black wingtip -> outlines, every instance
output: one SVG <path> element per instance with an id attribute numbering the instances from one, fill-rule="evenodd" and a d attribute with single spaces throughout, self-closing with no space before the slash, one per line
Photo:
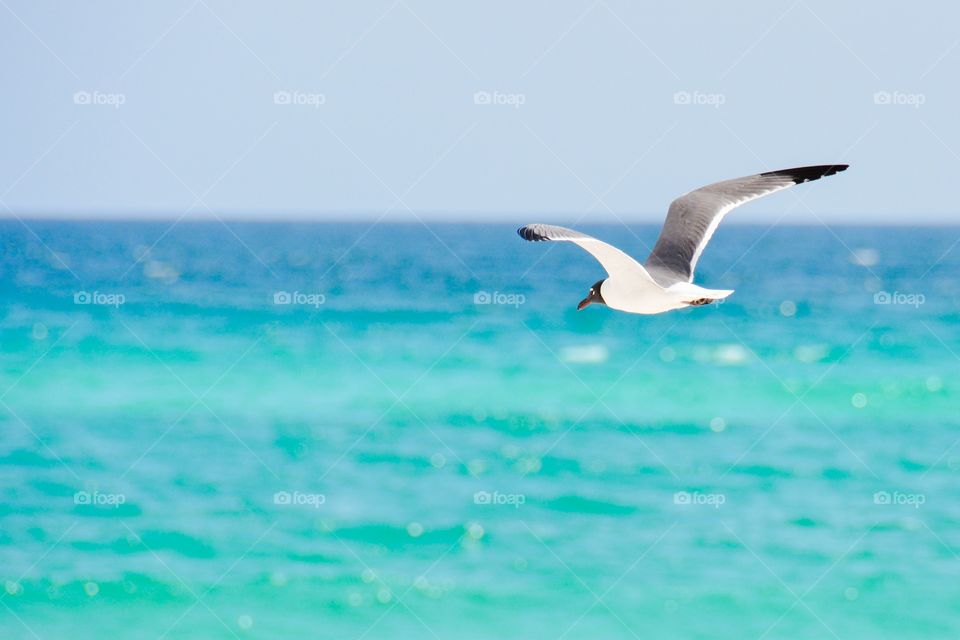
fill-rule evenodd
<path id="1" fill-rule="evenodd" d="M 519 236 L 528 241 L 543 241 L 548 240 L 548 238 L 536 232 L 531 225 L 527 225 L 516 230 Z"/>
<path id="2" fill-rule="evenodd" d="M 761 176 L 783 176 L 791 178 L 795 184 L 798 184 L 819 179 L 826 176 L 830 176 L 846 170 L 849 165 L 845 164 L 835 164 L 833 165 L 822 165 L 799 167 L 762 173 Z"/>

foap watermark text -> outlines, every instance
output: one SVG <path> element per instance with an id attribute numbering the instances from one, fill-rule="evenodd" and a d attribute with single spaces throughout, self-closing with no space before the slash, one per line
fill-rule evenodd
<path id="1" fill-rule="evenodd" d="M 285 506 L 310 506 L 314 508 L 318 508 L 326 502 L 326 495 L 318 493 L 311 493 L 296 491 L 280 491 L 273 494 L 273 504 Z"/>
<path id="2" fill-rule="evenodd" d="M 879 291 L 874 294 L 874 304 L 881 305 L 892 305 L 911 306 L 917 308 L 925 303 L 925 295 L 921 293 L 909 293 L 896 291 L 892 292 L 884 291 Z"/>
<path id="3" fill-rule="evenodd" d="M 512 506 L 517 509 L 526 502 L 525 494 L 503 493 L 496 491 L 491 492 L 487 491 L 479 491 L 474 494 L 473 499 L 474 503 L 478 505 L 507 506 Z"/>
<path id="4" fill-rule="evenodd" d="M 73 103 L 77 105 L 88 106 L 107 106 L 119 109 L 126 101 L 126 96 L 121 93 L 115 93 L 103 92 L 96 90 L 93 91 L 81 90 L 73 93 Z"/>
<path id="5" fill-rule="evenodd" d="M 921 93 L 912 93 L 897 91 L 890 91 L 883 90 L 873 93 L 873 102 L 877 105 L 908 106 L 918 109 L 925 103 L 926 99 L 925 95 Z"/>
<path id="6" fill-rule="evenodd" d="M 473 299 L 475 305 L 502 305 L 518 307 L 526 302 L 525 295 L 516 293 L 479 291 L 474 294 Z"/>
<path id="7" fill-rule="evenodd" d="M 717 509 L 726 502 L 726 498 L 725 494 L 717 493 L 709 493 L 680 491 L 673 494 L 673 500 L 674 504 L 681 505 L 710 506 Z"/>
<path id="8" fill-rule="evenodd" d="M 518 108 L 527 102 L 525 94 L 504 92 L 496 90 L 492 91 L 481 90 L 474 93 L 473 98 L 474 104 L 479 105 L 508 106 Z"/>
<path id="9" fill-rule="evenodd" d="M 897 491 L 878 491 L 873 494 L 873 503 L 879 505 L 900 505 L 911 506 L 917 509 L 926 502 L 926 498 L 925 494 L 919 493 L 912 493 Z"/>
<path id="10" fill-rule="evenodd" d="M 680 105 L 707 106 L 715 108 L 721 107 L 726 101 L 725 95 L 721 93 L 713 93 L 697 91 L 689 91 L 683 90 L 673 93 L 673 104 Z"/>
<path id="11" fill-rule="evenodd" d="M 297 106 L 310 107 L 316 109 L 326 103 L 326 97 L 324 93 L 307 92 L 296 90 L 282 90 L 274 92 L 273 97 L 274 104 L 284 106 Z"/>
<path id="12" fill-rule="evenodd" d="M 97 491 L 84 491 L 75 492 L 73 499 L 75 505 L 118 508 L 127 502 L 124 494 L 120 493 L 105 493 Z"/>
<path id="13" fill-rule="evenodd" d="M 91 292 L 83 291 L 76 291 L 73 296 L 74 304 L 81 305 L 87 305 L 110 306 L 119 307 L 125 303 L 125 295 L 121 293 L 111 292 L 103 292 L 95 291 Z"/>
<path id="14" fill-rule="evenodd" d="M 288 305 L 311 306 L 318 308 L 326 302 L 326 295 L 319 293 L 308 293 L 296 291 L 291 292 L 285 291 L 276 291 L 273 295 L 273 300 L 275 305 Z"/>

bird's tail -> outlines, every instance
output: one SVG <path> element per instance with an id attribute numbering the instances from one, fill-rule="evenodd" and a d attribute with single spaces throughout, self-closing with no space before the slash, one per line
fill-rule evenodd
<path id="1" fill-rule="evenodd" d="M 702 297 L 705 297 L 711 300 L 720 300 L 724 299 L 730 295 L 734 293 L 734 290 L 717 290 L 701 289 Z"/>
<path id="2" fill-rule="evenodd" d="M 707 289 L 691 283 L 683 282 L 678 282 L 670 286 L 667 290 L 672 293 L 685 303 L 690 304 L 704 304 L 718 300 L 722 300 L 732 294 L 734 290 L 717 290 Z"/>
<path id="3" fill-rule="evenodd" d="M 702 292 L 702 297 L 685 300 L 685 303 L 690 306 L 700 306 L 713 303 L 722 300 L 734 292 L 731 290 L 708 290 L 704 289 Z"/>

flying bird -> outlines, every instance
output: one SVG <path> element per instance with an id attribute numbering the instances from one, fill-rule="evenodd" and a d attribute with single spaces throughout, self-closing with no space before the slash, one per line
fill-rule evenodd
<path id="1" fill-rule="evenodd" d="M 518 229 L 518 234 L 527 241 L 572 241 L 595 257 L 607 272 L 608 277 L 596 282 L 576 309 L 581 310 L 593 303 L 604 304 L 612 309 L 639 314 L 656 314 L 691 306 L 700 306 L 728 297 L 734 291 L 707 289 L 693 284 L 693 274 L 701 254 L 723 217 L 735 207 L 768 194 L 805 182 L 836 174 L 849 168 L 846 164 L 808 166 L 768 172 L 719 182 L 696 189 L 677 198 L 670 205 L 664 225 L 654 248 L 644 265 L 610 244 L 574 230 L 545 224 L 530 224 Z"/>

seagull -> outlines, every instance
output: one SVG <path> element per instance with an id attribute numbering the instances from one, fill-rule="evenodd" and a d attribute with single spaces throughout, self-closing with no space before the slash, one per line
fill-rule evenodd
<path id="1" fill-rule="evenodd" d="M 670 205 L 663 228 L 652 252 L 643 265 L 619 249 L 598 239 L 574 230 L 546 224 L 530 224 L 518 229 L 518 234 L 527 241 L 562 241 L 575 243 L 595 257 L 607 272 L 608 277 L 595 283 L 577 307 L 579 311 L 593 303 L 603 304 L 615 310 L 638 314 L 656 314 L 691 306 L 702 306 L 728 297 L 735 291 L 707 289 L 693 284 L 693 273 L 701 254 L 723 217 L 735 207 L 768 194 L 805 182 L 816 180 L 846 170 L 847 164 L 835 164 L 800 167 L 767 172 L 715 183 L 696 189 L 677 198 Z"/>

